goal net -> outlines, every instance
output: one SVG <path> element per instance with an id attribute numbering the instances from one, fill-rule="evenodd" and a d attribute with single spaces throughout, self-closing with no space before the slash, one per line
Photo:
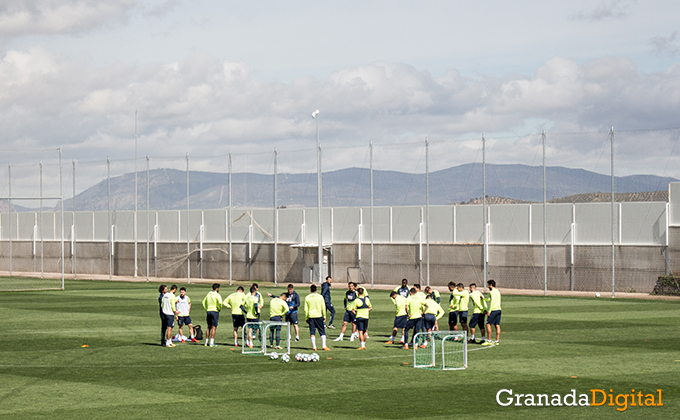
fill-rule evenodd
<path id="1" fill-rule="evenodd" d="M 413 345 L 414 351 L 414 368 L 418 368 L 444 370 L 458 370 L 467 368 L 467 333 L 464 331 L 432 331 L 417 333 L 414 337 Z"/>
<path id="2" fill-rule="evenodd" d="M 285 352 L 290 354 L 290 323 L 286 322 L 268 321 L 262 321 L 258 322 L 247 322 L 242 329 L 242 354 L 254 354 L 269 355 L 274 352 L 281 353 Z"/>

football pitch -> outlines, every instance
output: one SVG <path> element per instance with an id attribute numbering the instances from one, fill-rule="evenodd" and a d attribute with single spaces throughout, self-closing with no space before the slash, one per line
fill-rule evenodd
<path id="1" fill-rule="evenodd" d="M 367 351 L 357 351 L 358 341 L 335 342 L 342 319 L 343 285 L 334 284 L 333 295 L 338 329 L 328 330 L 330 351 L 319 351 L 319 363 L 282 362 L 262 356 L 243 355 L 233 345 L 230 311 L 222 310 L 215 348 L 189 343 L 166 348 L 159 346 L 158 283 L 134 283 L 80 280 L 66 280 L 66 291 L 2 292 L 2 344 L 0 348 L 0 418 L 29 418 L 166 419 L 170 418 L 233 419 L 509 419 L 672 418 L 680 415 L 680 302 L 613 299 L 503 296 L 502 334 L 500 347 L 468 345 L 468 368 L 459 372 L 413 369 L 413 352 L 384 344 L 391 331 L 395 311 L 386 290 L 369 291 L 372 304 Z M 627 405 L 625 410 L 597 393 L 596 401 L 606 400 L 601 406 L 528 406 L 526 397 L 520 397 L 521 405 L 499 405 L 496 393 L 505 389 L 517 394 L 586 394 L 591 400 L 595 388 L 609 395 L 629 394 L 618 401 Z M 205 314 L 200 303 L 209 290 L 209 285 L 186 285 L 193 304 L 192 319 L 205 329 Z M 308 330 L 301 309 L 300 342 L 291 342 L 291 353 L 312 353 Z M 661 389 L 663 406 L 639 405 L 637 394 L 658 396 Z M 224 298 L 237 288 L 223 284 L 220 293 Z M 261 286 L 260 292 L 279 293 L 285 289 Z M 309 289 L 296 287 L 303 301 Z M 505 391 L 499 400 L 505 404 L 510 395 Z M 268 319 L 269 297 L 265 307 L 263 319 Z M 445 330 L 446 316 L 438 322 Z"/>

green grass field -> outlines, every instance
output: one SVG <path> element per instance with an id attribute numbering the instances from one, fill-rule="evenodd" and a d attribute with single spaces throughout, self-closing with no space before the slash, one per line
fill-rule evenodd
<path id="1" fill-rule="evenodd" d="M 357 351 L 358 342 L 332 342 L 340 330 L 329 330 L 330 352 L 320 352 L 320 363 L 283 363 L 260 356 L 244 356 L 232 346 L 230 313 L 223 311 L 217 335 L 218 348 L 187 344 L 167 349 L 159 346 L 160 326 L 157 302 L 157 283 L 133 283 L 67 280 L 66 291 L 0 292 L 3 303 L 2 344 L 0 348 L 0 418 L 94 418 L 103 419 L 154 418 L 361 419 L 416 419 L 613 418 L 670 418 L 680 414 L 680 304 L 676 301 L 657 301 L 503 296 L 502 346 L 487 348 L 470 344 L 467 370 L 442 372 L 412 368 L 412 352 L 383 344 L 391 331 L 393 308 L 386 291 L 371 291 L 374 308 L 370 317 L 368 351 Z M 496 403 L 496 392 L 511 388 L 515 393 L 566 394 L 572 390 L 589 395 L 592 388 L 612 390 L 614 394 L 636 392 L 653 393 L 662 388 L 663 407 L 629 407 L 622 413 L 614 407 L 503 407 Z M 205 326 L 205 313 L 199 305 L 209 286 L 188 285 L 188 293 L 194 303 L 193 322 Z M 292 353 L 311 352 L 308 330 L 302 323 L 300 343 L 292 343 Z M 341 307 L 344 290 L 336 285 L 333 297 L 336 307 Z M 236 288 L 221 287 L 223 298 Z M 263 292 L 283 289 L 261 287 Z M 307 290 L 298 290 L 303 300 Z"/>

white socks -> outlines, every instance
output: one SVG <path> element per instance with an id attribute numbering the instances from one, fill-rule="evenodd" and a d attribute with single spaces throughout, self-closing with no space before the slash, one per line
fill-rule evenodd
<path id="1" fill-rule="evenodd" d="M 326 344 L 326 335 L 322 335 L 321 338 L 322 344 L 322 348 L 326 348 L 327 347 Z"/>
<path id="2" fill-rule="evenodd" d="M 315 349 L 316 349 L 316 337 L 314 336 L 309 337 L 311 338 L 312 347 Z"/>

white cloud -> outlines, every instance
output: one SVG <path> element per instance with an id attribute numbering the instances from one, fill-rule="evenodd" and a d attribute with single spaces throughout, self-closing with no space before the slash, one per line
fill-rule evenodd
<path id="1" fill-rule="evenodd" d="M 656 53 L 662 55 L 668 55 L 671 59 L 675 57 L 679 50 L 678 42 L 676 41 L 677 37 L 677 31 L 673 31 L 668 37 L 664 37 L 659 35 L 655 36 L 650 39 L 649 43 L 653 46 Z"/>
<path id="2" fill-rule="evenodd" d="M 271 153 L 276 146 L 281 154 L 281 166 L 294 171 L 313 171 L 314 123 L 309 114 L 315 109 L 321 109 L 319 122 L 326 169 L 365 165 L 366 146 L 372 139 L 376 145 L 376 168 L 424 171 L 422 156 L 423 139 L 428 136 L 433 148 L 431 167 L 442 168 L 481 159 L 479 149 L 480 133 L 487 133 L 490 161 L 533 164 L 541 136 L 512 136 L 527 129 L 536 133 L 549 126 L 551 164 L 597 169 L 599 152 L 611 124 L 618 130 L 675 127 L 680 109 L 680 66 L 672 66 L 662 73 L 643 74 L 626 58 L 607 58 L 581 63 L 559 56 L 546 61 L 532 76 L 464 78 L 454 68 L 438 78 L 407 64 L 380 62 L 348 68 L 332 73 L 327 79 L 299 78 L 290 83 L 262 80 L 245 63 L 225 61 L 204 53 L 195 53 L 177 62 L 148 65 L 123 65 L 98 68 L 37 48 L 24 51 L 8 51 L 0 61 L 0 136 L 6 144 L 20 148 L 27 143 L 47 147 L 65 146 L 65 157 L 83 160 L 130 159 L 133 149 L 135 108 L 139 114 L 139 156 L 151 155 L 153 166 L 160 156 L 174 156 L 173 165 L 182 166 L 182 156 L 209 156 L 250 153 L 248 170 L 271 171 Z M 631 137 L 619 145 L 622 160 L 628 154 L 629 166 L 637 171 L 654 158 L 666 158 L 671 152 L 673 141 L 664 138 L 655 149 L 634 147 L 643 138 Z M 213 162 L 206 159 L 200 167 L 224 167 L 224 158 Z M 565 131 L 606 133 L 566 136 L 557 135 Z"/>
<path id="3" fill-rule="evenodd" d="M 627 16 L 627 10 L 631 3 L 636 2 L 629 0 L 602 0 L 595 8 L 585 8 L 573 15 L 573 18 L 592 21 L 592 22 L 613 19 L 620 19 Z"/>
<path id="4" fill-rule="evenodd" d="M 0 36 L 4 38 L 38 34 L 63 34 L 78 33 L 102 26 L 126 21 L 132 9 L 136 7 L 136 0 L 25 0 L 21 1 L 11 0 L 0 0 Z"/>

